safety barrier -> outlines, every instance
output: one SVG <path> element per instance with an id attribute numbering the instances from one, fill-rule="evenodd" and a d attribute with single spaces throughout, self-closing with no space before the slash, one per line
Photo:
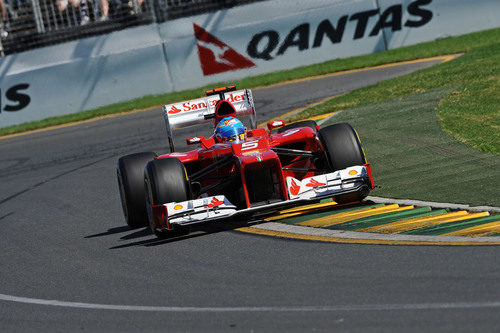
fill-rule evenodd
<path id="1" fill-rule="evenodd" d="M 0 127 L 76 112 L 143 96 L 193 88 L 217 82 L 234 80 L 250 76 L 322 62 L 333 59 L 371 53 L 460 34 L 498 27 L 500 23 L 496 15 L 500 10 L 500 1 L 496 0 L 358 0 L 316 0 L 304 1 L 274 0 L 260 2 L 195 16 L 169 20 L 164 23 L 135 27 L 105 35 L 88 38 L 7 56 L 0 59 L 1 92 L 0 97 Z"/>
<path id="2" fill-rule="evenodd" d="M 0 127 L 3 127 L 86 110 L 151 94 L 158 94 L 173 90 L 165 60 L 163 47 L 155 26 L 148 25 L 111 33 L 112 34 L 80 40 L 12 55 L 2 58 L 0 63 L 1 97 Z"/>

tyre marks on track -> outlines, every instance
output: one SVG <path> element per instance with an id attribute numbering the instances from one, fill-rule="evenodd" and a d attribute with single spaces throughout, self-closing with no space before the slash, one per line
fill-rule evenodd
<path id="1" fill-rule="evenodd" d="M 227 307 L 186 307 L 164 306 L 121 305 L 72 302 L 22 297 L 0 294 L 0 301 L 4 301 L 29 304 L 84 309 L 103 310 L 126 311 L 158 312 L 187 313 L 203 313 L 268 312 L 343 312 L 366 311 L 384 311 L 407 310 L 431 310 L 489 308 L 496 308 L 500 307 L 500 301 L 476 302 L 423 303 L 397 304 L 369 304 L 326 306 L 253 306 Z"/>

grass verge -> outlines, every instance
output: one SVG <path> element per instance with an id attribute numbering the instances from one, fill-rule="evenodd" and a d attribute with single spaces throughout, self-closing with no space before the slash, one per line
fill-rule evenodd
<path id="1" fill-rule="evenodd" d="M 440 202 L 449 202 L 473 205 L 485 205 L 500 207 L 500 200 L 496 184 L 500 183 L 500 156 L 479 151 L 457 141 L 442 131 L 435 110 L 442 98 L 458 88 L 454 86 L 447 86 L 405 96 L 352 108 L 339 113 L 327 121 L 322 126 L 343 121 L 351 123 L 361 137 L 368 159 L 373 165 L 376 184 L 382 186 L 371 191 L 371 195 L 385 197 Z"/>
<path id="2" fill-rule="evenodd" d="M 234 84 L 240 87 L 251 88 L 270 85 L 295 79 L 325 74 L 345 70 L 374 66 L 394 62 L 410 60 L 447 54 L 466 52 L 498 42 L 500 34 L 500 29 L 486 31 L 454 37 L 383 52 L 361 56 L 334 60 L 318 64 L 243 79 L 236 82 L 223 82 L 200 88 L 185 91 L 145 97 L 96 109 L 68 115 L 50 118 L 40 121 L 13 126 L 0 129 L 0 136 L 78 121 L 94 118 L 107 115 L 154 107 L 172 102 L 199 97 L 201 91 L 221 85 Z M 315 109 L 318 114 L 332 109 L 332 105 L 329 103 L 321 109 Z M 452 129 L 458 126 L 455 121 L 451 121 L 449 125 Z M 463 107 L 466 111 L 468 106 L 464 104 Z"/>
<path id="3" fill-rule="evenodd" d="M 402 97 L 406 95 L 443 87 L 455 86 L 456 88 L 443 98 L 437 106 L 437 115 L 445 132 L 452 136 L 457 140 L 482 151 L 500 155 L 500 29 L 474 34 L 478 37 L 477 46 L 471 46 L 466 54 L 452 61 L 435 66 L 404 76 L 384 81 L 371 86 L 354 91 L 307 110 L 295 116 L 293 120 L 302 119 L 318 115 Z M 494 39 L 489 39 L 490 34 L 497 35 Z"/>

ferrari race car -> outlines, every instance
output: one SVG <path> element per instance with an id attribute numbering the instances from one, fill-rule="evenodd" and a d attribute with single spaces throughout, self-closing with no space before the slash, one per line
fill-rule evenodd
<path id="1" fill-rule="evenodd" d="M 340 123 L 321 128 L 313 121 L 302 121 L 286 125 L 283 120 L 269 122 L 266 129 L 257 127 L 252 93 L 249 89 L 238 90 L 234 87 L 226 87 L 207 91 L 207 97 L 163 106 L 163 111 L 170 149 L 170 153 L 159 155 L 152 152 L 145 152 L 128 155 L 120 158 L 117 167 L 117 175 L 123 210 L 127 224 L 133 229 L 149 225 L 154 234 L 161 238 L 188 232 L 191 226 L 234 218 L 249 219 L 279 211 L 285 207 L 332 198 L 338 202 L 358 201 L 364 198 L 374 186 L 370 165 L 366 161 L 364 152 L 356 132 L 348 123 Z M 198 144 L 199 148 L 185 152 L 176 152 L 173 137 L 174 129 L 213 122 L 215 126 L 215 134 L 207 138 L 200 136 L 188 138 L 187 145 Z M 237 117 L 248 116 L 251 128 L 245 128 Z"/>

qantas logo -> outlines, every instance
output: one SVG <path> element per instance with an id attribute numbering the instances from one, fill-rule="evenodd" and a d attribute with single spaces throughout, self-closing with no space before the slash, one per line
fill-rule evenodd
<path id="1" fill-rule="evenodd" d="M 193 22 L 195 36 L 197 40 L 198 53 L 203 73 L 206 76 L 239 69 L 254 67 L 255 65 L 252 61 L 237 52 L 201 27 L 194 23 Z"/>

